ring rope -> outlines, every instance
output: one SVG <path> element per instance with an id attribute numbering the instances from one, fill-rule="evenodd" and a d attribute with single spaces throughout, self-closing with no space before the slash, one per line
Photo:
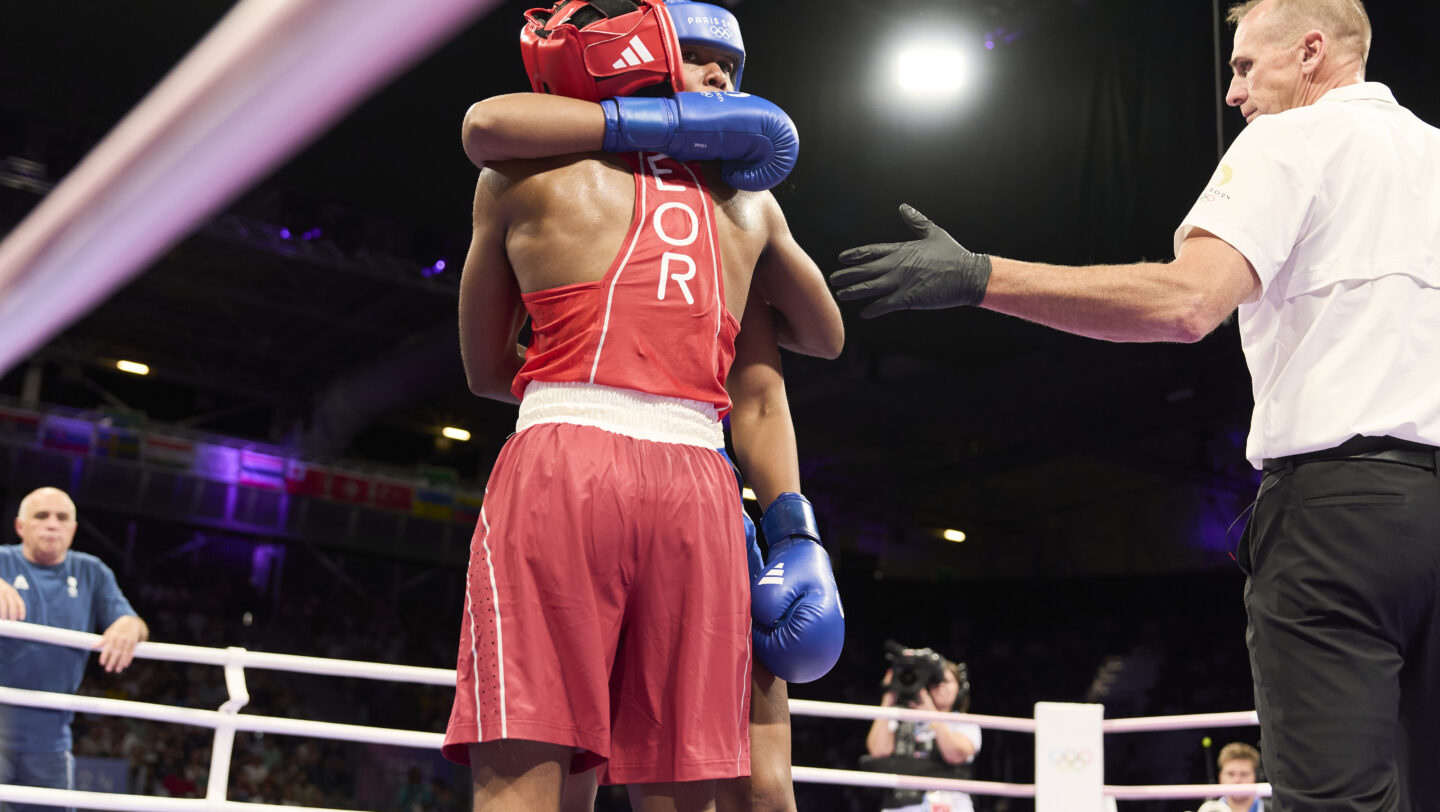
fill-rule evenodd
<path id="1" fill-rule="evenodd" d="M 337 740 L 398 745 L 420 749 L 440 749 L 444 739 L 444 734 L 423 731 L 405 730 L 214 711 L 124 700 L 0 687 L 0 704 L 55 709 L 167 722 L 214 729 L 223 725 L 232 726 L 237 731 L 298 736 L 308 736 Z"/>
<path id="2" fill-rule="evenodd" d="M 430 0 L 422 5 L 389 0 L 241 0 L 0 243 L 0 372 L 5 372 L 102 301 L 192 229 L 313 138 L 388 79 L 459 32 L 469 21 L 499 4 L 499 0 Z"/>

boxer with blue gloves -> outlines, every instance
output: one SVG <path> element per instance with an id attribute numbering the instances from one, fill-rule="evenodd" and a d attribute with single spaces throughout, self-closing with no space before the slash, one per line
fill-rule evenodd
<path id="1" fill-rule="evenodd" d="M 793 810 L 786 684 L 755 660 L 736 483 L 713 450 L 723 443 L 718 420 L 729 412 L 737 460 L 766 503 L 799 488 L 798 463 L 776 346 L 833 359 L 843 346 L 843 324 L 818 268 L 796 243 L 772 194 L 727 186 L 778 184 L 794 160 L 793 127 L 767 102 L 735 94 L 745 60 L 732 13 L 714 5 L 655 0 L 563 0 L 528 13 L 521 48 L 535 93 L 495 97 L 473 105 L 466 117 L 463 145 L 481 173 L 475 196 L 474 233 L 460 284 L 460 347 L 472 392 L 521 404 L 518 425 L 489 478 L 485 515 L 476 530 L 457 668 L 457 691 L 443 753 L 473 767 L 476 809 L 551 810 L 593 798 L 593 782 L 630 785 L 632 804 L 703 808 L 712 793 L 718 810 Z M 648 112 L 616 102 L 609 154 L 604 102 L 665 83 L 681 99 Z M 787 652 L 809 610 L 780 608 L 775 629 Z M 631 141 L 663 138 L 681 159 Z M 518 330 L 528 316 L 533 326 L 529 347 L 516 347 Z M 716 106 L 751 123 L 719 122 Z M 803 536 L 803 522 L 774 530 Z M 706 238 L 684 237 L 691 221 Z"/>

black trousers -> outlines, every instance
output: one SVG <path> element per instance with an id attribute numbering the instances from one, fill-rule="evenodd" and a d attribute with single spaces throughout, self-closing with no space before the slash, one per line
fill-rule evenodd
<path id="1" fill-rule="evenodd" d="M 1359 438 L 1332 451 L 1268 462 L 1252 519 L 1245 532 L 1238 558 L 1249 577 L 1245 590 L 1249 647 L 1262 733 L 1262 762 L 1274 790 L 1276 812 L 1323 810 L 1440 811 L 1440 544 L 1440 451 L 1381 438 Z"/>

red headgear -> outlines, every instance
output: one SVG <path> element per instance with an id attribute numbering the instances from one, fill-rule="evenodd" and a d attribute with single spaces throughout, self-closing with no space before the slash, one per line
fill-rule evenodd
<path id="1" fill-rule="evenodd" d="M 649 85 L 666 84 L 674 93 L 683 90 L 679 41 L 663 0 L 561 0 L 549 9 L 532 9 L 525 14 L 527 22 L 521 33 L 522 55 L 533 90 L 592 101 L 631 94 Z"/>

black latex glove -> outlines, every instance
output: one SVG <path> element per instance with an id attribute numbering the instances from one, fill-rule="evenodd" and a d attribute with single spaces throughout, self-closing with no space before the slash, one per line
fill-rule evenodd
<path id="1" fill-rule="evenodd" d="M 983 300 L 991 271 L 990 256 L 970 252 L 913 207 L 906 204 L 900 207 L 901 216 L 919 239 L 907 242 L 874 244 L 848 249 L 839 255 L 840 262 L 854 267 L 832 273 L 829 278 L 838 299 L 847 300 L 881 297 L 861 312 L 861 317 L 870 318 L 903 309 L 938 309 L 979 304 Z"/>

